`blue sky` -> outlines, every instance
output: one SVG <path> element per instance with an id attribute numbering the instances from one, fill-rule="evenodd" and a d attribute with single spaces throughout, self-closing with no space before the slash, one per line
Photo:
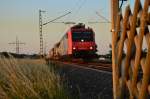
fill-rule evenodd
<path id="1" fill-rule="evenodd" d="M 103 54 L 108 52 L 109 43 L 111 43 L 111 32 L 110 34 L 111 25 L 107 23 L 99 24 L 100 23 L 94 24 L 88 24 L 89 21 L 105 21 L 94 13 L 96 12 L 96 11 L 105 17 L 110 20 L 110 0 L 0 0 L 0 47 L 1 45 L 0 51 L 8 51 L 15 52 L 15 46 L 9 45 L 7 44 L 10 42 L 14 42 L 17 35 L 22 42 L 26 42 L 26 45 L 22 46 L 21 47 L 21 53 L 38 53 L 39 51 L 39 41 L 38 14 L 38 10 L 41 9 L 47 11 L 45 12 L 47 13 L 43 14 L 43 18 L 44 22 L 55 18 L 67 12 L 71 11 L 72 13 L 69 15 L 58 20 L 56 21 L 67 21 L 82 22 L 91 27 L 94 29 L 96 36 L 96 42 L 98 46 L 99 53 Z M 55 43 L 59 41 L 61 37 L 62 37 L 69 26 L 68 25 L 51 23 L 43 27 L 44 42 L 46 42 L 46 48 L 47 51 L 52 48 Z"/>

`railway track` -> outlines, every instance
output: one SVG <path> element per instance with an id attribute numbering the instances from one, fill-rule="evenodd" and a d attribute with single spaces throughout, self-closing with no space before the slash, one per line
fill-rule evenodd
<path id="1" fill-rule="evenodd" d="M 62 64 L 74 67 L 88 69 L 92 69 L 93 70 L 106 72 L 111 73 L 112 71 L 112 67 L 111 63 L 103 62 L 90 62 L 76 61 L 69 62 L 63 61 L 53 61 L 59 64 Z"/>
<path id="2" fill-rule="evenodd" d="M 108 72 L 112 72 L 112 69 L 111 64 L 101 63 L 88 63 L 82 62 L 84 63 L 72 63 L 70 64 L 74 64 L 81 67 L 82 66 L 84 68 L 88 68 L 95 69 Z"/>

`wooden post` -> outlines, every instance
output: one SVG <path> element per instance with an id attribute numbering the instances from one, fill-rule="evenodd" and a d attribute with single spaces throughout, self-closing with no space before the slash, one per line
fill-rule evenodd
<path id="1" fill-rule="evenodd" d="M 112 39 L 112 63 L 113 77 L 113 93 L 114 97 L 113 95 L 114 99 L 117 99 L 118 93 L 117 88 L 116 75 L 116 71 L 115 67 L 116 69 L 115 64 L 115 42 L 116 38 L 115 40 L 116 36 L 115 38 L 116 27 L 117 15 L 119 11 L 119 0 L 111 0 L 111 23 L 112 21 L 111 25 Z"/>

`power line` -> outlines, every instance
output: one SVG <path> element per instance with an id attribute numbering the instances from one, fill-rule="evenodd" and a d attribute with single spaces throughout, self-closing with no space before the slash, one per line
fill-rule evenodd
<path id="1" fill-rule="evenodd" d="M 47 25 L 49 23 L 54 22 L 54 21 L 59 19 L 71 13 L 72 12 L 69 12 L 56 18 L 43 24 L 43 25 Z"/>
<path id="2" fill-rule="evenodd" d="M 98 21 L 91 21 L 89 22 L 88 23 L 88 24 L 92 24 L 99 23 L 111 23 L 109 22 Z"/>
<path id="3" fill-rule="evenodd" d="M 81 4 L 77 10 L 77 13 L 75 14 L 77 14 L 86 2 L 88 0 L 84 0 Z"/>
<path id="4" fill-rule="evenodd" d="M 96 16 L 97 15 L 103 19 L 107 22 L 110 23 L 110 21 L 102 15 L 100 13 L 96 12 Z"/>
<path id="5" fill-rule="evenodd" d="M 82 7 L 83 7 L 87 0 L 83 0 L 82 3 L 81 0 L 78 1 L 81 2 L 81 4 L 77 7 L 76 5 L 77 9 L 75 13 L 74 12 L 74 17 L 76 17 L 80 11 Z"/>
<path id="6" fill-rule="evenodd" d="M 60 23 L 68 25 L 69 24 L 76 24 L 76 23 L 72 21 L 68 21 L 64 22 L 66 21 L 63 21 L 59 22 L 51 22 L 54 23 Z"/>
<path id="7" fill-rule="evenodd" d="M 78 11 L 77 7 L 78 9 L 78 5 L 79 7 L 80 5 L 81 0 L 77 0 L 74 4 L 76 4 L 71 8 L 70 9 L 71 12 L 76 12 L 70 16 L 69 17 L 68 19 L 74 17 L 75 17 L 75 16 Z"/>

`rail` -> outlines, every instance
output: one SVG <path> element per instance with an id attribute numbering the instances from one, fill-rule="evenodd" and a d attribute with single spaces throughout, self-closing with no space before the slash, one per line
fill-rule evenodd
<path id="1" fill-rule="evenodd" d="M 70 65 L 75 67 L 84 68 L 90 69 L 98 71 L 99 70 L 104 72 L 108 72 L 111 73 L 112 71 L 112 67 L 111 63 L 97 62 L 90 62 L 86 63 L 88 62 L 78 61 L 70 62 L 66 61 L 62 61 L 50 60 L 51 62 L 56 63 L 67 65 Z"/>

